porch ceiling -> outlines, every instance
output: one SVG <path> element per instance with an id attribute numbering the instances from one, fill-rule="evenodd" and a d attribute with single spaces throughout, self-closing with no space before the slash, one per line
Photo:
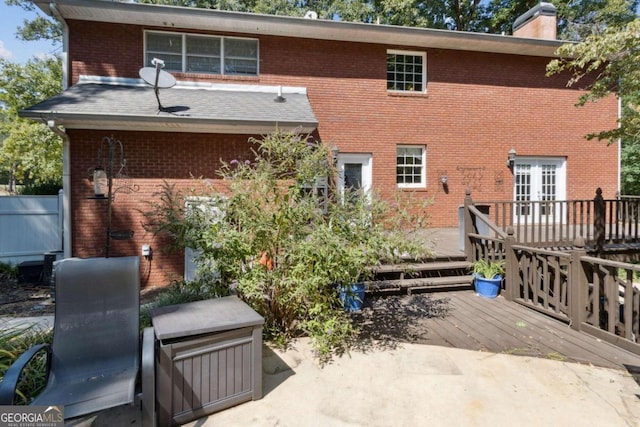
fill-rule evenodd
<path id="1" fill-rule="evenodd" d="M 303 88 L 283 88 L 284 102 L 275 102 L 278 87 L 233 87 L 229 85 L 202 87 L 190 87 L 178 86 L 168 89 L 161 89 L 159 95 L 163 108 L 159 110 L 153 88 L 135 79 L 129 79 L 135 84 L 121 84 L 94 82 L 79 83 L 58 95 L 19 112 L 22 117 L 41 121 L 55 120 L 57 124 L 70 129 L 137 130 L 172 132 L 193 132 L 251 134 L 265 134 L 273 131 L 276 127 L 285 130 L 297 129 L 301 132 L 310 133 L 317 127 L 317 120 Z"/>
<path id="2" fill-rule="evenodd" d="M 368 43 L 377 43 L 382 45 L 449 49 L 551 57 L 557 48 L 562 45 L 563 41 L 532 39 L 501 35 L 371 24 L 257 14 L 137 3 L 94 0 L 33 0 L 35 4 L 46 13 L 52 16 L 59 14 L 65 19 L 120 23 L 175 29 L 187 29 L 255 34 Z"/>

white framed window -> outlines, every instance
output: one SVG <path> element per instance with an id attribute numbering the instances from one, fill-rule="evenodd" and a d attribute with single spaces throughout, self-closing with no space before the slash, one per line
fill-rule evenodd
<path id="1" fill-rule="evenodd" d="M 165 71 L 169 71 L 231 75 L 258 76 L 258 39 L 201 35 L 167 32 L 145 31 L 145 41 L 144 66 L 150 66 L 153 58 L 163 59 L 165 63 Z"/>
<path id="2" fill-rule="evenodd" d="M 419 145 L 397 145 L 396 168 L 396 180 L 398 188 L 422 188 L 426 187 L 426 147 Z"/>
<path id="3" fill-rule="evenodd" d="M 426 52 L 391 50 L 387 50 L 387 90 L 394 92 L 426 92 Z"/>

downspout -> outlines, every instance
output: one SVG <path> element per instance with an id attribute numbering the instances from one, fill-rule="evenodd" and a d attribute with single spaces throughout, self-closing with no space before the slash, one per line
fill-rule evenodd
<path id="1" fill-rule="evenodd" d="M 618 166 L 617 164 L 618 169 L 617 174 L 618 179 L 617 186 L 617 194 L 622 195 L 621 181 L 622 163 L 622 138 L 618 138 L 617 144 Z M 621 125 L 622 113 L 622 100 L 620 96 L 618 96 L 618 127 L 622 126 Z"/>
<path id="2" fill-rule="evenodd" d="M 71 246 L 72 236 L 70 202 L 71 189 L 70 174 L 70 141 L 67 133 L 56 124 L 54 120 L 49 120 L 47 124 L 50 130 L 62 138 L 63 144 L 63 219 L 63 244 L 64 258 L 69 258 L 73 255 Z M 62 25 L 63 29 L 62 38 L 63 47 L 61 56 L 62 68 L 62 89 L 65 90 L 69 87 L 69 57 L 68 53 L 69 39 L 69 29 L 65 20 L 54 2 L 49 2 L 49 8 L 52 14 Z"/>
<path id="3" fill-rule="evenodd" d="M 64 258 L 69 258 L 72 256 L 71 247 L 71 236 L 72 238 L 71 225 L 70 198 L 71 189 L 70 180 L 70 142 L 68 134 L 56 124 L 55 120 L 48 120 L 47 125 L 51 131 L 62 138 L 63 144 L 63 228 L 63 242 Z"/>
<path id="4" fill-rule="evenodd" d="M 63 46 L 61 57 L 62 65 L 62 82 L 63 90 L 66 90 L 69 86 L 69 57 L 68 53 L 69 37 L 69 29 L 67 24 L 62 15 L 57 8 L 56 4 L 53 2 L 49 3 L 49 8 L 53 16 L 57 20 L 62 24 L 63 30 L 62 40 Z"/>

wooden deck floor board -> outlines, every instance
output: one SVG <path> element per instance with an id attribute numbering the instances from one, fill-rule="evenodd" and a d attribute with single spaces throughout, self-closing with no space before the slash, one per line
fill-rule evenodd
<path id="1" fill-rule="evenodd" d="M 558 320 L 503 298 L 489 299 L 476 296 L 473 290 L 372 298 L 362 313 L 374 320 L 372 330 L 383 329 L 394 322 L 394 312 L 398 315 L 405 326 L 399 330 L 412 330 L 411 334 L 396 339 L 433 345 L 440 345 L 472 350 L 540 357 L 590 364 L 608 368 L 625 369 L 625 365 L 640 368 L 640 357 L 581 332 L 577 332 Z M 379 324 L 375 324 L 376 313 L 384 312 Z M 430 305 L 441 307 L 439 311 L 424 309 Z"/>
<path id="2" fill-rule="evenodd" d="M 479 313 L 478 308 L 466 302 L 468 294 L 473 298 L 479 298 L 470 292 L 464 293 L 457 293 L 457 298 L 452 300 L 452 311 L 451 316 L 456 326 L 474 337 L 481 342 L 486 350 L 493 352 L 500 352 L 505 349 L 509 349 L 520 344 L 518 340 L 513 339 L 500 328 L 493 327 L 489 328 L 485 327 L 485 322 L 479 320 Z"/>
<path id="3" fill-rule="evenodd" d="M 589 348 L 593 348 L 593 339 L 571 330 L 568 325 L 524 307 L 497 297 L 496 300 L 478 301 L 477 312 L 487 325 L 503 333 L 518 333 L 521 338 L 521 346 L 501 351 L 509 353 L 518 352 L 527 353 L 541 357 L 566 358 L 580 362 L 614 366 L 618 364 L 599 353 L 592 352 Z M 464 301 L 474 301 L 465 296 Z M 589 347 L 584 345 L 589 342 Z"/>
<path id="4" fill-rule="evenodd" d="M 484 325 L 487 332 L 488 333 L 501 337 L 501 346 L 489 349 L 495 352 L 517 353 L 522 354 L 537 355 L 544 354 L 545 350 L 538 342 L 534 342 L 523 326 L 519 326 L 519 322 L 488 304 L 489 301 L 479 300 L 481 297 L 471 294 L 462 294 L 458 300 L 460 308 L 464 312 L 475 318 L 477 323 Z"/>
<path id="5" fill-rule="evenodd" d="M 577 333 L 566 324 L 515 303 L 504 302 L 504 313 L 513 313 L 522 317 L 532 327 L 528 328 L 538 341 L 546 342 L 554 351 L 563 354 L 571 353 L 573 358 L 583 361 L 589 361 L 595 364 L 602 365 L 608 364 L 619 365 L 625 360 L 631 363 L 636 357 L 627 351 L 621 353 L 618 348 L 609 344 L 596 339 L 584 333 Z M 628 355 L 632 356 L 629 361 L 624 358 Z"/>

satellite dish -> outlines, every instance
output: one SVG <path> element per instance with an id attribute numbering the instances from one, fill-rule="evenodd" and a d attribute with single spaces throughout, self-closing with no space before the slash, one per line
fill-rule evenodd
<path id="1" fill-rule="evenodd" d="M 318 16 L 317 12 L 310 10 L 309 11 L 308 10 L 304 16 L 304 18 L 309 19 L 317 19 L 318 17 Z"/>
<path id="2" fill-rule="evenodd" d="M 158 102 L 159 111 L 163 110 L 159 97 L 159 88 L 172 88 L 176 83 L 176 79 L 169 73 L 162 70 L 164 66 L 164 61 L 154 58 L 151 63 L 156 67 L 145 67 L 139 70 L 140 77 L 148 84 L 154 87 L 154 91 Z"/>

